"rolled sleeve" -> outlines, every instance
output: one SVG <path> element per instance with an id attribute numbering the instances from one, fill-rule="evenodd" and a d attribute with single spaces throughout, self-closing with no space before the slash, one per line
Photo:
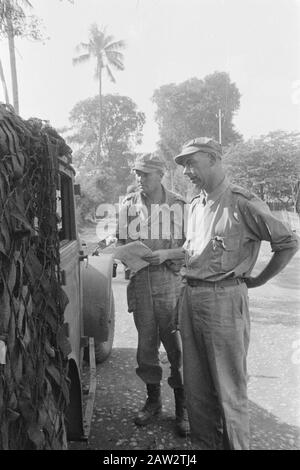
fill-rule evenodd
<path id="1" fill-rule="evenodd" d="M 258 240 L 264 240 L 270 242 L 271 248 L 273 252 L 277 252 L 288 249 L 299 249 L 299 239 L 295 233 L 287 226 L 273 215 L 267 205 L 260 200 L 256 201 L 250 200 L 245 204 L 241 211 L 246 225 L 252 235 Z"/>

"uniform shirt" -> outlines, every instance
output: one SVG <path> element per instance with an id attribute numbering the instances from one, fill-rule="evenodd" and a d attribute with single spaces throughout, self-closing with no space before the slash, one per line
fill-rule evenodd
<path id="1" fill-rule="evenodd" d="M 182 197 L 168 190 L 162 186 L 163 192 L 163 202 L 160 204 L 151 204 L 146 195 L 140 191 L 131 193 L 125 197 L 119 212 L 119 220 L 117 230 L 117 238 L 119 244 L 124 244 L 132 241 L 139 240 L 149 247 L 152 251 L 163 249 L 167 249 L 181 247 L 185 241 L 184 230 L 184 218 L 185 202 Z M 182 261 L 172 261 L 168 260 L 165 264 L 176 266 L 182 265 Z"/>
<path id="2" fill-rule="evenodd" d="M 269 241 L 274 252 L 298 246 L 298 239 L 295 234 L 280 221 L 274 217 L 266 204 L 254 194 L 236 185 L 230 183 L 226 177 L 223 182 L 208 195 L 205 203 L 200 195 L 192 200 L 188 220 L 188 227 L 186 241 L 184 245 L 186 253 L 185 266 L 182 270 L 182 275 L 188 278 L 212 281 L 216 281 L 226 278 L 246 276 L 250 275 L 258 256 L 261 240 Z"/>

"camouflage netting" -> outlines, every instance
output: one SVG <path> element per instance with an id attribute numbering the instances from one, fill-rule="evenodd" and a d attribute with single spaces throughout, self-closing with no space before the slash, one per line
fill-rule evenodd
<path id="1" fill-rule="evenodd" d="M 0 449 L 62 449 L 67 447 L 64 415 L 69 399 L 69 380 L 67 376 L 67 356 L 71 350 L 64 329 L 64 310 L 68 300 L 60 285 L 59 273 L 59 242 L 56 219 L 56 172 L 58 155 L 70 155 L 71 151 L 62 138 L 41 120 L 33 119 L 25 121 L 4 105 L 0 104 Z"/>

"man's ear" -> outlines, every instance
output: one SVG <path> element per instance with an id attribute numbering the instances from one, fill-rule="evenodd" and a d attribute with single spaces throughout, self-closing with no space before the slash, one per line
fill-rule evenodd
<path id="1" fill-rule="evenodd" d="M 210 166 L 212 167 L 217 163 L 217 159 L 214 155 L 210 154 L 209 153 Z"/>

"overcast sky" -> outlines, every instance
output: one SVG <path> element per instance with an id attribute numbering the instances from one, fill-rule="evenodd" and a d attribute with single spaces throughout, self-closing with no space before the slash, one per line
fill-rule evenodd
<path id="1" fill-rule="evenodd" d="M 158 135 L 154 117 L 155 106 L 150 102 L 154 89 L 168 83 L 179 83 L 192 77 L 202 78 L 215 71 L 227 71 L 242 94 L 240 110 L 235 118 L 236 129 L 246 138 L 278 129 L 300 130 L 300 0 L 74 0 L 74 4 L 57 0 L 30 0 L 37 15 L 43 19 L 46 35 L 51 38 L 43 44 L 22 39 L 16 41 L 20 100 L 20 115 L 25 118 L 33 116 L 49 120 L 54 127 L 68 126 L 68 116 L 76 102 L 97 94 L 97 82 L 93 79 L 95 62 L 74 67 L 71 60 L 76 55 L 75 46 L 81 42 L 87 42 L 89 26 L 94 22 L 106 26 L 115 39 L 126 40 L 125 61 L 125 72 L 116 72 L 117 84 L 111 84 L 106 76 L 103 85 L 103 93 L 117 93 L 131 97 L 146 114 L 147 122 L 142 150 L 154 150 Z M 1 41 L 0 50 L 9 87 L 10 83 L 8 54 L 6 41 Z M 4 94 L 0 89 L 0 100 L 4 102 Z"/>

